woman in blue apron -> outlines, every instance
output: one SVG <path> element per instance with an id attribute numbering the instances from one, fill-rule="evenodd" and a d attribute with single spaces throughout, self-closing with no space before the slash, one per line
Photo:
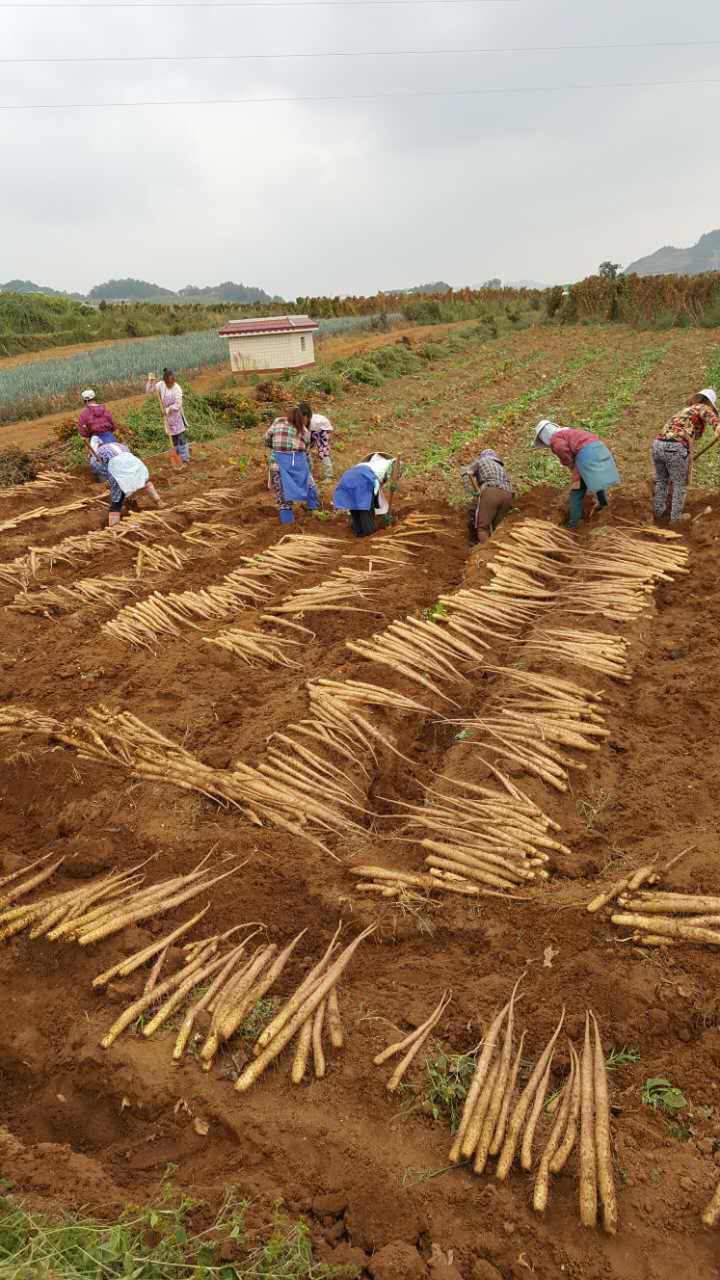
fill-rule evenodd
<path id="1" fill-rule="evenodd" d="M 621 483 L 614 457 L 607 445 L 596 434 L 579 429 L 562 428 L 549 420 L 542 420 L 536 429 L 532 448 L 549 447 L 561 464 L 572 471 L 568 528 L 576 529 L 582 520 L 584 498 L 588 491 L 595 493 L 600 509 L 608 506 L 607 489 Z"/>
<path id="2" fill-rule="evenodd" d="M 368 536 L 376 531 L 376 513 L 389 517 L 389 498 L 395 491 L 399 482 L 401 467 L 399 460 L 380 453 L 374 453 L 344 473 L 334 491 L 333 504 L 336 510 L 348 510 L 350 517 L 352 530 L 356 537 Z"/>
<path id="3" fill-rule="evenodd" d="M 310 441 L 310 415 L 309 407 L 300 405 L 288 412 L 286 416 L 275 419 L 266 432 L 264 438 L 265 447 L 270 450 L 268 485 L 278 504 L 280 524 L 294 523 L 293 503 L 304 502 L 310 511 L 319 508 L 319 499 L 308 456 Z"/>

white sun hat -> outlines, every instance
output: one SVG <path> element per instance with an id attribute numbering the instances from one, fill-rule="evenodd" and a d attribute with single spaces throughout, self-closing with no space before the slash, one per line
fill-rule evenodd
<path id="1" fill-rule="evenodd" d="M 82 392 L 82 397 L 83 401 L 89 402 L 95 399 L 95 393 L 93 389 L 87 389 Z"/>
<path id="2" fill-rule="evenodd" d="M 717 391 L 713 388 L 705 388 L 698 393 L 709 400 L 715 409 L 717 409 Z"/>
<path id="3" fill-rule="evenodd" d="M 542 419 L 538 424 L 535 430 L 531 448 L 539 448 L 547 445 L 554 434 L 561 429 L 557 424 L 550 420 Z"/>

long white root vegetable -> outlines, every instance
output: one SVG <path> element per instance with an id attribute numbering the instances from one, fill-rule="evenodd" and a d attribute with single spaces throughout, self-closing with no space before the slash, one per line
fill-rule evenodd
<path id="1" fill-rule="evenodd" d="M 322 999 L 315 1012 L 312 1022 L 312 1040 L 314 1071 L 315 1077 L 319 1079 L 325 1077 L 326 1064 L 322 1041 L 323 1027 L 324 1027 L 327 1001 Z"/>
<path id="2" fill-rule="evenodd" d="M 572 1100 L 576 1067 L 576 1057 L 571 1045 L 571 1060 L 570 1073 L 564 1089 L 562 1099 L 546 1146 L 540 1161 L 533 1194 L 533 1209 L 541 1214 L 546 1210 L 549 1193 L 550 1169 L 551 1161 L 556 1152 L 567 1129 Z"/>
<path id="3" fill-rule="evenodd" d="M 720 1182 L 718 1182 L 714 1195 L 704 1211 L 702 1216 L 702 1220 L 705 1226 L 709 1228 L 715 1227 L 720 1219 Z"/>
<path id="4" fill-rule="evenodd" d="M 377 926 L 373 923 L 354 939 L 323 976 L 318 984 L 298 1007 L 297 996 L 288 1003 L 292 1005 L 295 1001 L 295 1011 L 286 1024 L 254 1061 L 247 1065 L 236 1082 L 235 1087 L 238 1092 L 243 1092 L 250 1088 L 270 1063 L 275 1059 L 305 1021 L 313 1015 L 318 1006 L 336 984 L 362 941 L 376 930 Z"/>
<path id="5" fill-rule="evenodd" d="M 306 1071 L 309 1054 L 311 1050 L 314 1016 L 310 1016 L 301 1028 L 297 1043 L 296 1051 L 291 1072 L 291 1079 L 293 1084 L 301 1084 Z"/>
<path id="6" fill-rule="evenodd" d="M 339 1006 L 337 988 L 333 988 L 328 995 L 328 1023 L 331 1045 L 336 1049 L 342 1049 L 344 1045 L 344 1031 Z"/>
<path id="7" fill-rule="evenodd" d="M 557 1149 L 550 1161 L 549 1167 L 552 1174 L 559 1174 L 564 1168 L 576 1142 L 581 1099 L 581 1070 L 579 1056 L 571 1046 L 571 1054 L 575 1067 L 575 1071 L 572 1088 L 568 1090 L 570 1097 L 567 1126 Z"/>
<path id="8" fill-rule="evenodd" d="M 581 1065 L 580 1159 L 580 1171 L 579 1194 L 580 1216 L 583 1227 L 594 1228 L 597 1224 L 597 1169 L 595 1125 L 594 1057 L 590 1035 L 590 1020 L 589 1012 L 586 1016 L 584 1043 Z"/>
<path id="9" fill-rule="evenodd" d="M 431 1016 L 415 1035 L 412 1040 L 405 1055 L 396 1068 L 387 1085 L 388 1092 L 395 1092 L 399 1086 L 409 1066 L 420 1049 L 427 1040 L 440 1018 L 451 998 L 451 992 L 445 992 L 438 1005 Z"/>
<path id="10" fill-rule="evenodd" d="M 450 1163 L 456 1163 L 460 1161 L 463 1140 L 485 1081 L 498 1037 L 521 979 L 517 980 L 510 1001 L 502 1008 L 490 1025 L 486 1034 L 483 1045 L 466 1098 L 459 1127 L 449 1154 Z"/>
<path id="11" fill-rule="evenodd" d="M 496 1170 L 496 1177 L 502 1181 L 507 1177 L 513 1162 L 521 1130 L 534 1099 L 541 1080 L 545 1073 L 548 1064 L 552 1059 L 553 1051 L 565 1017 L 565 1009 L 563 1008 L 558 1024 L 551 1038 L 536 1064 L 534 1069 L 509 1121 L 506 1137 L 499 1158 Z"/>
<path id="12" fill-rule="evenodd" d="M 610 1137 L 610 1117 L 606 1061 L 597 1020 L 593 1013 L 594 1040 L 595 1129 L 596 1143 L 597 1174 L 604 1229 L 609 1235 L 617 1232 L 618 1216 Z"/>

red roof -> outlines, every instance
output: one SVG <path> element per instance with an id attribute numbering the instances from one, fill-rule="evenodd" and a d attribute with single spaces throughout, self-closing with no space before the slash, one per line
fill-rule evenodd
<path id="1" fill-rule="evenodd" d="M 283 333 L 317 331 L 318 324 L 306 315 L 286 315 L 272 317 L 230 321 L 218 332 L 222 336 L 257 336 L 267 334 L 279 334 Z"/>

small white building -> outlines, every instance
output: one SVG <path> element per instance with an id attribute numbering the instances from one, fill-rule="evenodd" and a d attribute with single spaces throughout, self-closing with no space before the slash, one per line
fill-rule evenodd
<path id="1" fill-rule="evenodd" d="M 249 371 L 268 372 L 291 368 L 302 368 L 315 364 L 314 335 L 318 330 L 318 324 L 306 315 L 289 315 L 230 321 L 219 331 L 220 335 L 228 337 L 231 369 L 237 372 Z"/>

